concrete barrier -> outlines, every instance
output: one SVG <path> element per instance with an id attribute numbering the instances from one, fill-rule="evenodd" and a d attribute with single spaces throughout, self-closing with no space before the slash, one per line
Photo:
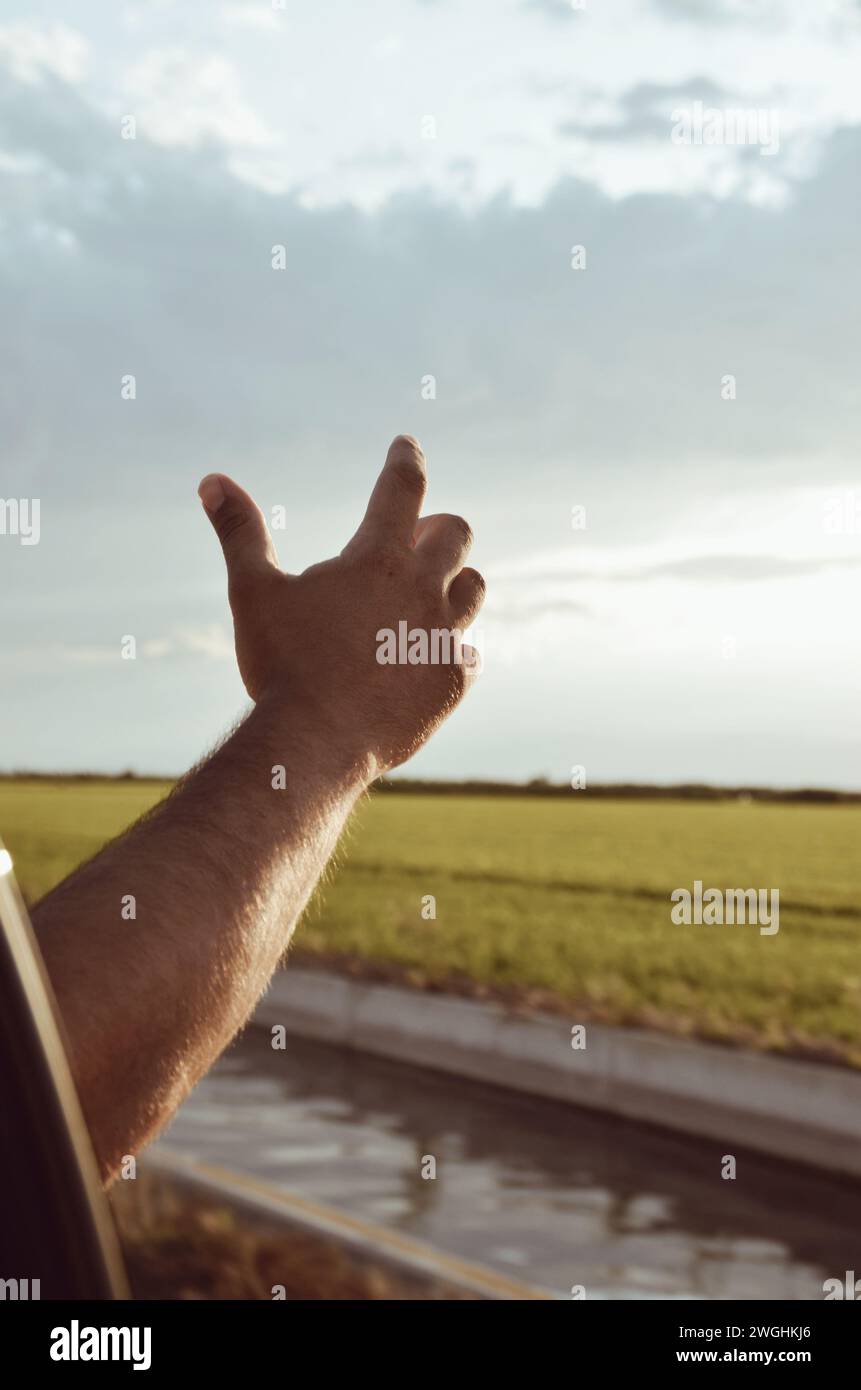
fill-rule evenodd
<path id="1" fill-rule="evenodd" d="M 861 1074 L 842 1068 L 798 1061 L 750 1051 L 677 1039 L 654 1032 L 587 1024 L 585 1049 L 571 1047 L 571 1029 L 577 1018 L 515 1012 L 500 1005 L 352 980 L 323 971 L 291 968 L 278 973 L 256 1012 L 254 1022 L 268 1029 L 280 1023 L 288 1032 L 575 1105 L 606 1112 L 715 1140 L 726 1152 L 736 1145 L 861 1179 Z"/>

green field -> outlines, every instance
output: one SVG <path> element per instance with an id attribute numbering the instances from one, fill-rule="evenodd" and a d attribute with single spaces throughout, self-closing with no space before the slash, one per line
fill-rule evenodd
<path id="1" fill-rule="evenodd" d="M 387 791 L 373 795 L 360 807 L 342 848 L 339 866 L 307 914 L 294 948 L 304 961 L 314 956 L 338 968 L 430 987 L 486 994 L 562 1010 L 574 1021 L 600 1019 L 861 1064 L 861 806 L 723 801 L 593 799 L 573 792 L 569 800 L 522 796 L 403 795 Z M 161 796 L 167 783 L 0 781 L 0 831 L 13 855 L 24 893 L 31 902 Z M 761 936 L 756 926 L 681 926 L 671 923 L 669 894 L 675 887 L 691 887 L 695 877 L 707 886 L 780 888 L 780 930 L 776 936 Z M 421 899 L 431 893 L 436 899 L 436 921 L 422 920 Z"/>

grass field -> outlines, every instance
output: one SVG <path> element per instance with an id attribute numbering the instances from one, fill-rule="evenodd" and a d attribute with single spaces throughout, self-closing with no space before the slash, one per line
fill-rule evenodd
<path id="1" fill-rule="evenodd" d="M 295 950 L 305 961 L 315 957 L 339 968 L 424 986 L 490 994 L 562 1010 L 575 1022 L 594 1018 L 861 1064 L 861 807 L 739 802 L 589 800 L 588 793 L 571 794 L 571 799 L 405 795 L 383 791 L 362 804 L 342 848 L 339 867 L 314 902 L 298 934 Z M 0 781 L 0 826 L 26 896 L 32 902 L 161 796 L 167 784 Z M 669 892 L 698 880 L 715 887 L 759 887 L 780 889 L 780 931 L 763 937 L 755 926 L 681 926 L 671 923 Z M 430 893 L 436 898 L 436 921 L 422 920 L 421 900 Z"/>

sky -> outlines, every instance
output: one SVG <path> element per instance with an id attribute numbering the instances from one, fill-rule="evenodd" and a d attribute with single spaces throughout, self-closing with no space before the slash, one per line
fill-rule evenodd
<path id="1" fill-rule="evenodd" d="M 180 772 L 203 754 L 247 705 L 233 659 L 221 553 L 195 493 L 205 472 L 228 471 L 286 524 L 275 536 L 282 565 L 293 572 L 340 550 L 354 530 L 392 435 L 415 433 L 429 458 L 429 509 L 468 517 L 489 597 L 476 631 L 485 669 L 468 701 L 407 770 L 414 776 L 568 780 L 575 766 L 590 780 L 861 787 L 861 515 L 858 227 L 861 223 L 861 6 L 853 0 L 616 0 L 394 0 L 218 4 L 81 0 L 73 7 L 4 0 L 0 22 L 0 500 L 39 501 L 38 544 L 6 524 L 0 538 L 0 769 Z M 127 635 L 136 637 L 136 660 L 121 657 Z"/>

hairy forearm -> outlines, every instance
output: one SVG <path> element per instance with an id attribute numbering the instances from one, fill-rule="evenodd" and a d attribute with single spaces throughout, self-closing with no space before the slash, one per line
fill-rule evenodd
<path id="1" fill-rule="evenodd" d="M 321 728 L 312 710 L 263 702 L 207 761 L 189 774 L 162 804 L 53 891 L 35 910 L 34 923 L 68 1036 L 73 1069 L 103 1174 L 110 1178 L 125 1154 L 133 1154 L 161 1129 L 180 1102 L 248 1018 L 287 945 L 292 929 L 333 849 L 349 811 L 374 774 L 370 762 L 340 751 L 335 731 Z"/>
<path id="2" fill-rule="evenodd" d="M 396 628 L 428 633 L 469 627 L 482 605 L 485 581 L 465 563 L 473 535 L 464 518 L 442 514 L 419 517 L 427 481 L 425 459 L 415 439 L 398 435 L 390 447 L 361 524 L 342 552 L 295 575 L 281 571 L 263 513 L 246 491 L 224 474 L 207 475 L 199 494 L 224 551 L 240 675 L 256 707 L 235 734 L 148 816 L 52 892 L 36 909 L 34 922 L 67 1032 L 72 1065 L 103 1173 L 107 1178 L 155 1134 L 249 1016 L 283 951 L 354 802 L 378 772 L 402 764 L 427 740 L 464 694 L 476 671 L 466 646 L 454 661 L 380 661 L 379 639 Z"/>

